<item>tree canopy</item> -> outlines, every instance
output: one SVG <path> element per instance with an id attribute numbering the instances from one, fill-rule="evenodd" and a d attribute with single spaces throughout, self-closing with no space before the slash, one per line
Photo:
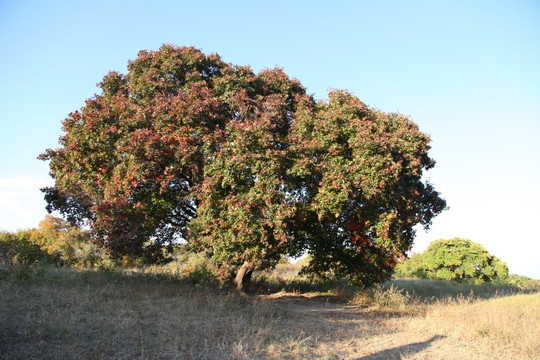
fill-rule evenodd
<path id="1" fill-rule="evenodd" d="M 508 268 L 506 264 L 498 258 L 490 254 L 484 247 L 479 244 L 466 239 L 455 238 L 453 239 L 443 239 L 432 242 L 426 250 L 421 254 L 417 254 L 398 267 L 398 275 L 413 275 L 420 277 L 458 281 L 472 280 L 483 281 L 504 280 L 508 275 Z"/>
<path id="2" fill-rule="evenodd" d="M 101 92 L 88 99 L 83 108 L 70 114 L 64 121 L 59 149 L 48 150 L 39 158 L 49 161 L 55 187 L 43 189 L 50 211 L 60 211 L 69 222 L 89 225 L 94 238 L 115 257 L 127 255 L 159 262 L 162 246 L 184 239 L 193 251 L 205 252 L 212 258 L 218 277 L 225 278 L 274 266 L 284 253 L 293 257 L 308 251 L 312 259 L 305 272 L 346 276 L 366 285 L 388 278 L 397 261 L 412 246 L 415 224 L 429 225 L 432 219 L 446 207 L 446 203 L 429 183 L 422 181 L 423 171 L 434 167 L 434 162 L 428 155 L 430 139 L 406 116 L 386 113 L 370 108 L 346 91 L 331 91 L 328 101 L 315 101 L 297 79 L 290 79 L 281 68 L 268 69 L 256 74 L 249 68 L 226 63 L 216 54 L 206 55 L 194 48 L 164 45 L 157 51 L 140 51 L 136 60 L 129 63 L 127 76 L 113 71 L 107 74 L 99 85 Z"/>

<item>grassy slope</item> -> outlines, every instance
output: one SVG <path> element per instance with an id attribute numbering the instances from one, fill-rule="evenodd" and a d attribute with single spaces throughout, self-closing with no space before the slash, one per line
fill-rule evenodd
<path id="1" fill-rule="evenodd" d="M 0 277 L 0 359 L 71 359 L 175 359 L 363 359 L 464 359 L 540 359 L 540 294 L 520 295 L 486 300 L 457 296 L 453 299 L 424 302 L 395 288 L 344 295 L 343 289 L 323 296 L 303 295 L 297 293 L 246 297 L 228 293 L 210 285 L 200 286 L 168 276 L 51 269 L 40 275 L 6 276 Z M 426 288 L 428 283 L 414 283 L 415 288 Z M 345 297 L 351 301 L 349 305 L 337 302 Z"/>

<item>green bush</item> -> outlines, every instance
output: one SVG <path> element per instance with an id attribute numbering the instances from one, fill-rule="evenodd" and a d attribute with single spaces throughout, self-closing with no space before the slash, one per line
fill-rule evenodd
<path id="1" fill-rule="evenodd" d="M 401 263 L 397 264 L 394 270 L 394 276 L 401 278 L 420 278 L 425 279 L 429 277 L 423 265 L 423 260 L 421 254 L 413 254 L 410 258 Z"/>
<path id="2" fill-rule="evenodd" d="M 408 277 L 425 278 L 457 281 L 461 282 L 466 281 L 478 282 L 503 281 L 508 277 L 508 268 L 506 264 L 498 258 L 492 255 L 481 245 L 465 239 L 454 238 L 447 240 L 438 240 L 431 243 L 424 253 L 412 255 L 412 257 L 396 267 L 394 275 L 400 277 Z"/>
<path id="3" fill-rule="evenodd" d="M 88 233 L 78 227 L 69 225 L 65 220 L 48 215 L 40 223 L 38 229 L 30 229 L 13 233 L 7 232 L 0 233 L 0 264 L 21 265 L 31 265 L 38 262 L 83 268 L 95 266 L 103 260 L 103 254 L 100 248 L 92 242 Z"/>
<path id="4" fill-rule="evenodd" d="M 19 231 L 15 233 L 3 232 L 0 233 L 0 263 L 10 265 L 20 265 L 29 266 L 39 262 L 51 262 L 53 259 L 36 244 L 31 242 L 31 235 L 33 230 L 27 230 L 23 231 Z"/>
<path id="5" fill-rule="evenodd" d="M 40 223 L 38 229 L 31 230 L 30 241 L 40 247 L 42 251 L 46 252 L 59 264 L 67 266 L 88 267 L 94 266 L 101 256 L 101 251 L 91 240 L 89 233 L 76 226 L 70 225 L 67 221 L 47 214 L 46 217 Z"/>
<path id="6" fill-rule="evenodd" d="M 506 281 L 508 284 L 519 287 L 520 288 L 525 290 L 536 291 L 540 291 L 540 280 L 536 280 L 525 276 L 515 274 L 511 274 L 507 277 Z"/>

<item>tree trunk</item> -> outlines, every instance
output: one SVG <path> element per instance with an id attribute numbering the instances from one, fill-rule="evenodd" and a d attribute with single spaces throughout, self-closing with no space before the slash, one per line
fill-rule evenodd
<path id="1" fill-rule="evenodd" d="M 246 293 L 249 291 L 249 286 L 251 281 L 251 277 L 253 272 L 253 268 L 252 264 L 246 261 L 238 270 L 235 277 L 233 281 L 237 290 Z"/>

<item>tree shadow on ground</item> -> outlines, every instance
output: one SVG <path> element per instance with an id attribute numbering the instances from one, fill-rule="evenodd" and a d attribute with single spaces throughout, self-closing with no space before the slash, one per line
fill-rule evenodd
<path id="1" fill-rule="evenodd" d="M 430 347 L 433 342 L 446 337 L 444 336 L 437 335 L 426 341 L 409 344 L 389 349 L 384 350 L 365 356 L 355 359 L 356 360 L 369 360 L 392 359 L 401 359 L 401 355 L 411 355 L 419 353 Z"/>

